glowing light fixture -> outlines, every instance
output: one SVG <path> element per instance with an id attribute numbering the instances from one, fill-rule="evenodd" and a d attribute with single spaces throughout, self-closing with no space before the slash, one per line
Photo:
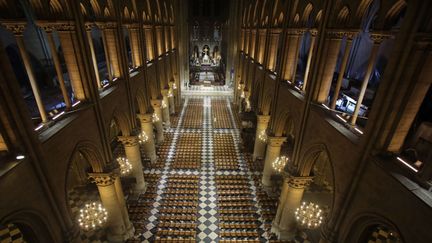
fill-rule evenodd
<path id="1" fill-rule="evenodd" d="M 267 139 L 268 137 L 265 130 L 261 131 L 258 137 L 260 141 L 264 142 L 263 143 L 267 142 Z"/>
<path id="2" fill-rule="evenodd" d="M 398 160 L 406 166 L 412 170 L 417 173 L 418 171 L 418 169 L 417 169 L 402 159 L 403 158 L 397 157 L 397 161 Z"/>
<path id="3" fill-rule="evenodd" d="M 162 105 L 161 105 L 163 109 L 167 108 L 167 103 L 166 105 L 165 101 L 162 101 Z"/>
<path id="4" fill-rule="evenodd" d="M 17 155 L 16 158 L 17 160 L 21 160 L 25 158 L 25 156 L 20 154 L 21 155 Z"/>
<path id="5" fill-rule="evenodd" d="M 138 134 L 138 139 L 140 144 L 142 144 L 146 143 L 149 139 L 149 138 L 145 132 L 146 131 L 140 131 L 142 132 Z"/>
<path id="6" fill-rule="evenodd" d="M 241 98 L 245 98 L 245 92 L 243 90 L 241 93 Z"/>
<path id="7" fill-rule="evenodd" d="M 117 161 L 120 167 L 120 171 L 121 175 L 125 175 L 129 174 L 132 170 L 132 165 L 128 160 L 127 158 L 123 157 L 119 157 L 118 156 Z"/>
<path id="8" fill-rule="evenodd" d="M 176 83 L 172 83 L 172 87 L 174 90 L 177 89 Z"/>
<path id="9" fill-rule="evenodd" d="M 80 227 L 84 229 L 85 230 L 93 230 L 104 225 L 107 221 L 108 217 L 108 214 L 105 208 L 99 203 L 94 202 L 92 203 L 87 203 L 80 211 L 80 213 L 78 219 Z"/>
<path id="10" fill-rule="evenodd" d="M 323 217 L 322 216 L 322 211 L 318 205 L 311 202 L 309 203 L 303 202 L 301 206 L 300 207 L 296 209 L 295 214 L 297 221 L 303 226 L 310 229 L 315 228 L 317 228 L 322 222 Z"/>
<path id="11" fill-rule="evenodd" d="M 278 173 L 282 172 L 285 166 L 288 161 L 288 157 L 284 156 L 279 156 L 278 158 L 273 161 L 272 165 L 274 170 L 278 172 Z"/>
<path id="12" fill-rule="evenodd" d="M 156 113 L 153 113 L 152 118 L 153 123 L 160 121 L 160 119 Z"/>

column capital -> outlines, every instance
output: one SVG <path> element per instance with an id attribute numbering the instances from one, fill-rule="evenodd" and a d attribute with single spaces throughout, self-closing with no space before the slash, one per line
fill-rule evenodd
<path id="1" fill-rule="evenodd" d="M 89 179 L 93 182 L 98 186 L 103 186 L 101 187 L 113 185 L 115 181 L 116 177 L 115 173 L 109 172 L 111 173 L 88 173 L 89 177 Z"/>
<path id="2" fill-rule="evenodd" d="M 371 33 L 370 37 L 374 44 L 380 44 L 384 41 L 388 39 L 389 39 L 393 38 L 393 35 L 386 33 Z"/>
<path id="3" fill-rule="evenodd" d="M 119 141 L 125 146 L 131 147 L 133 146 L 137 146 L 139 144 L 138 137 L 136 136 L 118 136 L 118 141 Z"/>
<path id="4" fill-rule="evenodd" d="M 161 91 L 162 96 L 167 96 L 169 92 L 169 89 L 167 88 L 163 88 Z"/>
<path id="5" fill-rule="evenodd" d="M 74 22 L 70 21 L 63 21 L 53 22 L 41 21 L 37 21 L 37 25 L 43 29 L 44 31 L 49 32 L 57 31 L 60 32 L 72 32 L 76 30 L 76 26 Z"/>
<path id="6" fill-rule="evenodd" d="M 143 123 L 151 123 L 152 121 L 152 115 L 151 113 L 148 113 L 144 114 L 137 114 L 137 118 Z"/>
<path id="7" fill-rule="evenodd" d="M 277 35 L 281 34 L 282 30 L 281 28 L 271 28 L 270 30 L 270 34 L 273 35 Z"/>
<path id="8" fill-rule="evenodd" d="M 258 123 L 268 123 L 270 120 L 270 115 L 257 115 L 257 119 Z"/>
<path id="9" fill-rule="evenodd" d="M 318 33 L 318 30 L 315 28 L 311 29 L 309 29 L 310 34 L 314 37 L 316 37 Z"/>
<path id="10" fill-rule="evenodd" d="M 18 36 L 22 36 L 25 29 L 27 25 L 27 23 L 23 22 L 16 22 L 6 21 L 4 22 L 2 21 L 1 25 L 5 27 L 8 31 L 12 32 L 14 35 Z"/>
<path id="11" fill-rule="evenodd" d="M 285 176 L 285 182 L 287 183 L 289 187 L 297 189 L 303 189 L 309 185 L 312 182 L 313 178 L 314 177 L 306 176 L 294 176 L 290 174 L 289 174 Z"/>
<path id="12" fill-rule="evenodd" d="M 162 99 L 152 99 L 151 102 L 151 106 L 154 108 L 160 108 L 162 105 Z"/>
<path id="13" fill-rule="evenodd" d="M 282 146 L 282 145 L 286 140 L 288 138 L 284 137 L 268 137 L 268 144 L 269 146 L 278 147 Z"/>
<path id="14" fill-rule="evenodd" d="M 340 40 L 344 38 L 345 37 L 352 40 L 359 32 L 359 30 L 348 30 L 334 29 L 330 29 L 326 31 L 326 38 L 329 39 L 333 39 Z"/>
<path id="15" fill-rule="evenodd" d="M 306 31 L 306 29 L 300 28 L 290 28 L 288 29 L 287 30 L 287 35 L 292 36 L 299 36 L 303 35 Z"/>

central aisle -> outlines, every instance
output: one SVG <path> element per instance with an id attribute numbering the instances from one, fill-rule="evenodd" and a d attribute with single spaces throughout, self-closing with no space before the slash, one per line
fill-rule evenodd
<path id="1" fill-rule="evenodd" d="M 254 164 L 249 156 L 241 151 L 240 131 L 228 97 L 210 97 L 188 96 L 185 101 L 178 117 L 172 117 L 172 127 L 166 131 L 164 143 L 158 148 L 159 159 L 157 163 L 145 165 L 145 176 L 148 186 L 147 192 L 134 202 L 129 202 L 129 209 L 132 221 L 136 229 L 136 238 L 128 242 L 278 242 L 269 239 L 270 226 L 276 210 L 276 198 L 269 199 L 260 186 L 259 182 L 261 177 L 262 165 Z"/>

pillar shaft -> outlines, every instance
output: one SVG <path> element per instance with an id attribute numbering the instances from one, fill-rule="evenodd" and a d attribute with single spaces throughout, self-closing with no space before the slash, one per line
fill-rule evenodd
<path id="1" fill-rule="evenodd" d="M 125 226 L 127 237 L 128 238 L 130 238 L 134 236 L 134 232 L 135 230 L 132 223 L 130 222 L 129 215 L 126 204 L 125 197 L 123 191 L 120 177 L 116 177 L 115 180 L 114 184 L 121 211 L 123 217 L 123 221 Z"/>
<path id="2" fill-rule="evenodd" d="M 379 43 L 375 42 L 372 49 L 370 58 L 369 59 L 367 69 L 361 86 L 360 91 L 355 108 L 354 112 L 351 118 L 350 123 L 355 126 L 359 111 L 364 98 L 368 83 L 374 68 L 377 55 L 379 47 Z"/>
<path id="3" fill-rule="evenodd" d="M 274 29 L 270 34 L 270 43 L 269 47 L 267 68 L 272 71 L 274 71 L 276 67 L 277 52 L 278 50 L 279 38 L 281 31 L 280 29 Z"/>
<path id="4" fill-rule="evenodd" d="M 287 37 L 288 40 L 285 45 L 287 45 L 286 52 L 285 70 L 283 72 L 283 76 L 285 80 L 288 80 L 294 83 L 296 68 L 298 57 L 298 46 L 302 43 L 298 40 L 300 40 L 300 36 L 302 33 L 295 30 L 291 31 L 293 32 L 287 34 L 289 35 Z"/>
<path id="5" fill-rule="evenodd" d="M 273 169 L 272 164 L 275 159 L 280 155 L 281 147 L 283 143 L 286 139 L 285 137 L 269 137 L 268 140 L 266 153 L 265 157 L 263 174 L 262 181 L 263 186 L 268 188 L 272 186 L 271 180 L 271 176 L 273 173 Z"/>
<path id="6" fill-rule="evenodd" d="M 154 121 L 154 124 L 156 128 L 157 133 L 156 134 L 156 142 L 159 144 L 163 143 L 164 139 L 163 128 L 163 120 L 162 104 L 162 100 L 152 100 L 152 105 L 154 110 L 154 114 L 158 117 L 158 121 Z"/>
<path id="7" fill-rule="evenodd" d="M 348 62 L 348 58 L 350 53 L 350 50 L 352 42 L 351 39 L 347 38 L 341 65 L 339 72 L 337 81 L 334 93 L 333 98 L 331 102 L 330 107 L 331 109 L 335 109 L 336 105 L 336 101 L 337 101 L 342 83 L 346 67 Z"/>
<path id="8" fill-rule="evenodd" d="M 117 77 L 117 78 L 121 76 L 119 58 L 118 54 L 117 45 L 118 38 L 116 32 L 116 30 L 113 26 L 113 28 L 109 27 L 111 28 L 106 28 L 102 31 L 104 31 L 108 54 L 110 61 L 110 66 L 112 70 L 112 74 L 113 78 Z"/>
<path id="9" fill-rule="evenodd" d="M 136 180 L 135 191 L 142 192 L 144 192 L 146 188 L 146 185 L 143 172 L 140 148 L 138 140 L 139 139 L 135 136 L 121 136 L 120 135 L 119 140 L 123 144 L 125 151 L 126 156 L 129 161 L 132 165 L 132 175 Z"/>
<path id="10" fill-rule="evenodd" d="M 310 48 L 309 48 L 307 61 L 304 78 L 302 89 L 304 91 L 306 90 L 307 84 L 309 77 L 310 73 L 310 69 L 313 53 L 315 47 L 315 43 L 317 32 L 315 31 L 311 31 L 311 39 Z"/>
<path id="11" fill-rule="evenodd" d="M 325 49 L 318 77 L 321 79 L 319 85 L 317 85 L 317 89 L 315 98 L 316 102 L 321 103 L 327 103 L 327 100 L 329 93 L 334 74 L 335 67 L 337 62 L 337 58 L 339 53 L 340 45 L 343 35 L 343 33 L 335 33 L 331 32 L 327 34 L 325 41 Z"/>
<path id="12" fill-rule="evenodd" d="M 169 128 L 171 124 L 170 123 L 170 111 L 168 95 L 168 89 L 163 89 L 165 90 L 162 90 L 163 99 L 163 103 L 161 109 L 162 107 L 162 113 L 164 125 Z"/>
<path id="13" fill-rule="evenodd" d="M 138 117 L 140 121 L 141 125 L 141 130 L 145 132 L 148 137 L 148 141 L 147 142 L 143 144 L 143 148 L 146 154 L 150 159 L 152 163 L 157 161 L 156 151 L 154 138 L 153 127 L 152 118 L 152 114 L 138 114 Z"/>
<path id="14" fill-rule="evenodd" d="M 139 31 L 136 27 L 129 30 L 129 35 L 131 50 L 132 54 L 133 64 L 134 67 L 138 67 L 142 65 L 142 64 L 139 47 L 139 36 L 138 31 Z"/>
<path id="15" fill-rule="evenodd" d="M 272 224 L 272 232 L 278 235 L 279 239 L 284 240 L 291 240 L 295 237 L 297 230 L 297 222 L 295 216 L 295 211 L 301 204 L 305 187 L 312 181 L 312 177 L 295 177 L 288 174 L 284 181 L 276 215 L 274 220 Z"/>
<path id="16" fill-rule="evenodd" d="M 107 224 L 108 228 L 108 240 L 114 242 L 121 242 L 125 241 L 128 237 L 124 220 L 121 206 L 115 185 L 115 181 L 118 176 L 112 173 L 90 173 L 89 175 L 92 180 L 96 183 L 103 206 L 106 208 L 108 215 L 108 220 Z"/>
<path id="17" fill-rule="evenodd" d="M 37 81 L 34 74 L 27 51 L 26 51 L 24 42 L 23 37 L 24 36 L 21 35 L 17 36 L 17 44 L 28 76 L 30 83 L 36 102 L 41 118 L 42 122 L 46 123 L 48 119 L 44 105 L 41 97 L 39 88 L 37 84 Z"/>
<path id="18" fill-rule="evenodd" d="M 52 56 L 54 63 L 54 65 L 59 83 L 63 98 L 67 109 L 71 109 L 71 101 L 66 88 L 65 83 L 63 76 L 63 73 L 58 55 L 54 41 L 52 32 L 48 32 L 50 33 L 47 33 L 47 41 L 51 51 Z"/>
<path id="19" fill-rule="evenodd" d="M 102 28 L 101 33 L 102 39 L 104 51 L 105 57 L 106 65 L 108 76 L 109 82 L 112 82 L 113 78 L 112 70 L 111 65 L 111 60 L 109 56 L 108 46 L 107 43 L 107 39 L 104 31 Z"/>
<path id="20" fill-rule="evenodd" d="M 94 48 L 93 39 L 91 33 L 91 29 L 90 29 L 88 30 L 87 31 L 87 36 L 91 54 L 93 67 L 95 74 L 97 86 L 100 90 L 102 87 L 99 72 L 97 60 Z"/>
<path id="21" fill-rule="evenodd" d="M 258 158 L 263 158 L 265 153 L 266 142 L 259 139 L 260 134 L 261 134 L 266 131 L 270 118 L 270 116 L 262 115 L 258 115 L 257 118 L 257 127 L 256 131 L 254 149 L 253 156 L 253 160 L 255 160 Z"/>

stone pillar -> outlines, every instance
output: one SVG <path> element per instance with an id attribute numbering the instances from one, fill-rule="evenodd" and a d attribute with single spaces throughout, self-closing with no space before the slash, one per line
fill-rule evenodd
<path id="1" fill-rule="evenodd" d="M 86 32 L 90 49 L 92 60 L 93 68 L 95 73 L 97 86 L 100 90 L 102 87 L 102 85 L 100 79 L 98 66 L 94 48 L 93 39 L 91 34 L 92 26 L 93 25 L 87 25 L 86 23 Z M 107 66 L 108 68 L 108 65 Z"/>
<path id="2" fill-rule="evenodd" d="M 272 185 L 271 180 L 271 176 L 273 173 L 273 169 L 272 164 L 273 162 L 280 154 L 282 144 L 286 141 L 286 137 L 268 137 L 267 147 L 265 159 L 264 163 L 264 167 L 262 181 L 263 186 L 267 189 L 269 189 Z"/>
<path id="3" fill-rule="evenodd" d="M 316 30 L 312 30 L 310 31 L 311 37 L 310 48 L 309 48 L 307 61 L 304 78 L 302 89 L 304 91 L 306 90 L 307 84 L 309 78 L 311 61 L 312 61 L 312 57 L 315 46 L 315 42 L 317 34 L 317 32 Z"/>
<path id="4" fill-rule="evenodd" d="M 134 235 L 135 230 L 133 224 L 130 222 L 129 215 L 126 204 L 126 202 L 122 187 L 121 180 L 119 176 L 118 175 L 115 179 L 114 185 L 116 190 L 123 218 L 124 224 L 125 224 L 126 232 L 128 238 L 132 238 Z M 144 194 L 145 190 L 141 192 L 139 192 Z"/>
<path id="5" fill-rule="evenodd" d="M 270 71 L 275 71 L 276 65 L 279 40 L 280 32 L 281 34 L 281 29 L 277 29 L 271 29 L 270 32 L 270 42 L 269 46 L 268 55 L 267 69 L 272 70 Z"/>
<path id="6" fill-rule="evenodd" d="M 294 85 L 295 79 L 294 81 L 296 71 L 296 67 L 298 59 L 299 44 L 300 46 L 301 44 L 301 37 L 305 31 L 301 30 L 296 29 L 288 31 L 286 46 L 287 44 L 285 57 L 286 59 L 283 72 L 283 79 L 292 82 Z"/>
<path id="7" fill-rule="evenodd" d="M 170 114 L 175 114 L 175 99 L 174 95 L 175 89 L 174 91 L 175 83 L 174 79 L 170 79 L 172 80 L 169 83 L 169 90 L 168 94 L 169 104 L 169 108 Z"/>
<path id="8" fill-rule="evenodd" d="M 144 25 L 145 39 L 146 49 L 147 59 L 149 60 L 153 60 L 155 56 L 153 44 L 153 35 L 152 26 L 150 25 Z"/>
<path id="9" fill-rule="evenodd" d="M 108 232 L 107 236 L 109 242 L 123 242 L 128 239 L 130 234 L 127 230 L 127 224 L 124 220 L 122 208 L 115 184 L 115 182 L 119 175 L 112 173 L 89 173 L 90 179 L 96 183 L 103 206 L 106 208 L 108 215 Z"/>
<path id="10" fill-rule="evenodd" d="M 287 175 L 284 180 L 281 195 L 279 200 L 277 212 L 274 221 L 273 219 L 272 227 L 271 231 L 277 235 L 280 240 L 293 240 L 296 234 L 297 230 L 297 222 L 295 216 L 295 211 L 301 204 L 305 187 L 312 181 L 312 177 L 299 177 Z"/>
<path id="11" fill-rule="evenodd" d="M 319 84 L 316 88 L 314 96 L 315 101 L 319 103 L 327 103 L 327 99 L 329 94 L 329 92 L 333 78 L 338 55 L 339 53 L 341 41 L 345 33 L 339 32 L 329 31 L 326 35 L 324 46 L 323 59 L 321 59 L 322 64 L 320 65 L 318 77 L 322 80 L 318 80 Z"/>
<path id="12" fill-rule="evenodd" d="M 157 26 L 155 27 L 156 37 L 157 55 L 157 56 L 161 56 L 164 52 L 164 45 L 162 37 L 163 26 Z"/>
<path id="13" fill-rule="evenodd" d="M 265 151 L 266 141 L 262 141 L 259 139 L 259 135 L 264 132 L 266 132 L 267 127 L 270 120 L 270 116 L 266 115 L 257 115 L 257 124 L 254 147 L 253 158 L 254 162 L 257 158 L 263 158 Z"/>
<path id="14" fill-rule="evenodd" d="M 377 35 L 372 35 L 371 38 L 374 42 L 369 59 L 367 69 L 362 83 L 354 112 L 351 118 L 350 123 L 351 125 L 355 125 L 357 120 L 360 109 L 367 87 L 369 80 L 374 69 L 379 47 L 383 40 L 384 40 L 383 36 Z"/>
<path id="15" fill-rule="evenodd" d="M 349 56 L 352 43 L 352 39 L 351 37 L 347 37 L 343 56 L 340 69 L 339 72 L 337 81 L 334 93 L 333 98 L 331 102 L 330 107 L 331 109 L 335 109 L 336 105 L 336 102 L 338 98 L 343 79 L 346 67 L 348 62 L 348 58 Z"/>
<path id="16" fill-rule="evenodd" d="M 26 50 L 23 37 L 23 33 L 25 29 L 25 25 L 5 25 L 7 29 L 11 31 L 15 34 L 18 47 L 19 51 L 25 67 L 29 80 L 35 99 L 41 118 L 42 122 L 44 123 L 48 122 L 48 117 L 45 109 L 37 82 L 31 64 L 30 59 Z"/>
<path id="17" fill-rule="evenodd" d="M 169 128 L 171 124 L 170 123 L 170 111 L 168 93 L 169 93 L 169 89 L 164 89 L 161 91 L 162 97 L 163 95 L 162 108 L 162 115 L 164 124 L 166 128 Z"/>
<path id="18" fill-rule="evenodd" d="M 146 188 L 146 184 L 143 171 L 142 164 L 140 148 L 138 138 L 137 136 L 119 136 L 118 139 L 123 145 L 125 150 L 126 157 L 132 165 L 132 175 L 136 180 L 136 184 L 134 190 L 138 193 L 144 193 Z"/>
<path id="19" fill-rule="evenodd" d="M 162 119 L 163 119 L 162 108 L 162 100 L 160 99 L 152 99 L 151 101 L 153 109 L 154 109 L 154 113 L 158 118 L 158 120 L 153 122 L 155 126 L 157 131 L 156 136 L 156 140 L 157 144 L 159 144 L 163 143 L 164 139 Z"/>
<path id="20" fill-rule="evenodd" d="M 148 137 L 148 141 L 143 144 L 143 148 L 146 154 L 149 158 L 152 163 L 156 162 L 157 160 L 155 144 L 154 137 L 153 128 L 152 115 L 151 113 L 149 114 L 138 114 L 137 116 L 140 121 L 141 125 L 141 130 L 145 132 Z"/>
<path id="21" fill-rule="evenodd" d="M 112 82 L 113 78 L 112 70 L 110 60 L 107 42 L 107 39 L 104 31 L 105 25 L 101 24 L 99 24 L 98 27 L 100 28 L 102 43 L 103 45 L 105 58 L 107 71 L 108 77 L 108 81 L 111 82 Z"/>
<path id="22" fill-rule="evenodd" d="M 112 70 L 112 74 L 113 78 L 117 78 L 121 76 L 120 67 L 120 63 L 118 49 L 118 43 L 117 29 L 116 24 L 112 23 L 107 23 L 106 22 L 104 30 L 103 28 L 104 35 L 106 42 L 108 57 L 110 60 L 110 66 Z"/>
<path id="23" fill-rule="evenodd" d="M 136 67 L 142 66 L 142 62 L 140 53 L 139 40 L 139 30 L 137 25 L 136 24 L 132 24 L 129 29 L 129 37 L 131 49 L 132 56 L 133 62 L 133 66 Z"/>
<path id="24" fill-rule="evenodd" d="M 259 29 L 258 32 L 259 32 L 258 43 L 259 47 L 257 51 L 257 59 L 258 63 L 263 64 L 264 60 L 264 56 L 266 43 L 266 29 Z"/>
<path id="25" fill-rule="evenodd" d="M 63 73 L 55 44 L 53 37 L 53 35 L 52 30 L 48 30 L 50 31 L 47 31 L 47 41 L 50 48 L 51 54 L 53 59 L 56 72 L 61 92 L 65 103 L 66 109 L 70 109 L 72 104 L 71 105 L 71 100 L 68 94 L 68 92 L 66 88 L 65 83 L 63 76 Z"/>

